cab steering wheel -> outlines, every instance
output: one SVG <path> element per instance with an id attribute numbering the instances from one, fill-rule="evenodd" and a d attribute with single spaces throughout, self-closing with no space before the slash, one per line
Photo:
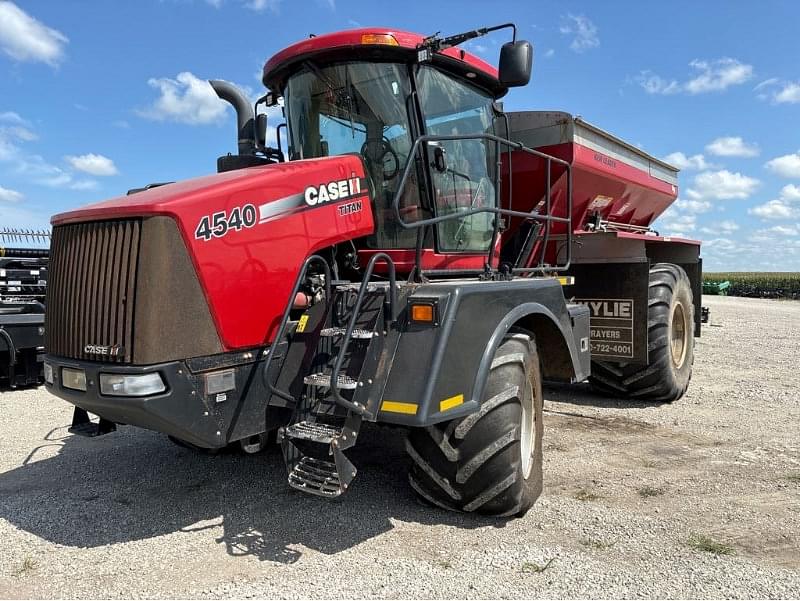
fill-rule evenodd
<path id="1" fill-rule="evenodd" d="M 374 160 L 376 164 L 383 164 L 383 174 L 384 180 L 391 180 L 397 176 L 400 168 L 400 162 L 397 154 L 385 138 L 380 140 L 369 140 L 364 143 L 361 148 L 360 153 L 368 162 Z M 386 164 L 387 156 L 393 161 L 393 168 L 388 171 L 386 169 Z"/>

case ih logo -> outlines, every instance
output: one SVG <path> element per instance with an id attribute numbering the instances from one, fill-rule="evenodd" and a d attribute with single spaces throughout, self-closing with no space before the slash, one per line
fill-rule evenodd
<path id="1" fill-rule="evenodd" d="M 310 206 L 314 206 L 331 201 L 344 200 L 361 195 L 361 182 L 359 177 L 352 177 L 348 179 L 334 181 L 318 186 L 310 186 L 305 189 L 304 196 L 305 202 Z"/>
<path id="2" fill-rule="evenodd" d="M 124 348 L 120 345 L 116 345 L 108 346 L 104 345 L 86 344 L 83 351 L 87 354 L 103 356 L 116 357 L 124 353 Z"/>

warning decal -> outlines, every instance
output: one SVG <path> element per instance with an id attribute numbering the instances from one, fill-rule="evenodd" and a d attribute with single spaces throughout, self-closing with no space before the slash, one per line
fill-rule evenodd
<path id="1" fill-rule="evenodd" d="M 590 329 L 591 353 L 595 356 L 632 359 L 634 355 L 634 341 L 633 337 L 634 315 L 634 299 L 610 299 L 575 299 L 575 301 L 588 307 L 590 311 Z"/>

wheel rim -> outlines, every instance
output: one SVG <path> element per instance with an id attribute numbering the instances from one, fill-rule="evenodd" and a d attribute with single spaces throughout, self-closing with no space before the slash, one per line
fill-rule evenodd
<path id="1" fill-rule="evenodd" d="M 525 479 L 529 476 L 533 464 L 532 455 L 534 428 L 533 423 L 534 419 L 533 398 L 533 387 L 530 378 L 526 379 L 527 385 L 521 400 L 522 411 L 521 436 L 520 447 L 522 471 Z"/>
<path id="2" fill-rule="evenodd" d="M 688 326 L 686 317 L 687 315 L 682 303 L 679 302 L 674 306 L 671 324 L 670 347 L 673 365 L 677 368 L 681 368 L 685 360 L 688 346 L 687 341 Z"/>

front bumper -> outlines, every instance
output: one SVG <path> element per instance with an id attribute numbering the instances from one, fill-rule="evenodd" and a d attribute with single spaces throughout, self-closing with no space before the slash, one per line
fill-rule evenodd
<path id="1" fill-rule="evenodd" d="M 262 361 L 251 358 L 258 353 L 220 355 L 200 366 L 193 360 L 177 361 L 145 366 L 136 366 L 80 361 L 46 354 L 45 361 L 53 370 L 53 383 L 46 382 L 44 386 L 53 394 L 89 412 L 116 423 L 136 426 L 170 435 L 200 447 L 219 448 L 231 442 L 264 432 L 268 429 L 266 405 L 267 395 L 261 375 Z M 167 386 L 163 393 L 139 397 L 105 395 L 101 393 L 99 378 L 100 373 L 130 375 L 158 373 Z M 236 388 L 223 394 L 205 394 L 205 375 L 222 369 L 235 371 Z M 86 382 L 86 392 L 63 386 L 62 368 L 84 370 Z"/>

